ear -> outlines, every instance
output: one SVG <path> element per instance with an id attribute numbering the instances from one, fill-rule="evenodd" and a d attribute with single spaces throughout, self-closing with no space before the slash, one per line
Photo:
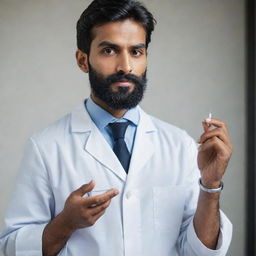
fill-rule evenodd
<path id="1" fill-rule="evenodd" d="M 86 73 L 88 73 L 89 69 L 88 60 L 88 55 L 80 50 L 78 49 L 76 52 L 76 57 L 77 63 L 80 69 Z"/>

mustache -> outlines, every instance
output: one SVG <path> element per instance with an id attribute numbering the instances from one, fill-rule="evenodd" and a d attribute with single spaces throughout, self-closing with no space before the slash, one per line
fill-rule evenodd
<path id="1" fill-rule="evenodd" d="M 145 73 L 140 77 L 137 76 L 132 74 L 117 74 L 119 73 L 108 76 L 106 80 L 108 84 L 110 84 L 121 81 L 122 80 L 126 80 L 126 81 L 134 83 L 135 85 L 138 84 L 145 83 L 147 79 L 145 77 Z"/>

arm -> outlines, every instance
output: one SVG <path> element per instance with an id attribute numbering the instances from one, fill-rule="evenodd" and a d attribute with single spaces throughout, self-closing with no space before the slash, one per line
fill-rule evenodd
<path id="1" fill-rule="evenodd" d="M 211 188 L 215 188 L 219 186 L 219 181 L 214 184 L 208 183 L 207 169 L 203 169 L 201 165 L 203 162 L 199 158 L 203 156 L 198 150 L 195 142 L 190 138 L 187 147 L 187 165 L 188 170 L 187 177 L 188 183 L 187 185 L 186 200 L 184 211 L 182 224 L 180 230 L 180 234 L 176 245 L 180 255 L 189 256 L 222 256 L 226 255 L 232 236 L 232 224 L 222 211 L 219 208 L 219 203 L 220 193 L 209 194 L 199 189 L 198 181 L 201 171 L 201 178 L 205 187 Z M 202 135 L 203 142 L 201 140 L 202 146 L 205 139 L 204 134 L 205 134 L 210 135 L 206 132 Z M 203 176 L 202 170 L 206 170 Z M 223 166 L 225 171 L 226 162 Z M 210 128 L 204 127 L 207 131 Z M 212 174 L 217 174 L 214 170 Z M 200 171 L 198 167 L 202 168 Z M 202 152 L 207 152 L 203 150 Z"/>
<path id="2" fill-rule="evenodd" d="M 0 235 L 0 244 L 5 256 L 11 256 L 18 255 L 24 252 L 27 256 L 38 255 L 42 255 L 42 233 L 44 228 L 51 218 L 51 215 L 54 210 L 54 202 L 52 192 L 49 185 L 47 171 L 36 143 L 31 137 L 26 145 L 24 155 L 20 166 L 18 175 L 12 196 L 10 199 L 7 211 L 5 215 L 5 227 L 3 231 Z"/>
<path id="3" fill-rule="evenodd" d="M 24 156 L 22 160 L 19 173 L 15 187 L 5 218 L 5 229 L 0 235 L 0 246 L 6 256 L 24 255 L 28 256 L 32 256 L 36 255 L 41 256 L 44 250 L 44 255 L 56 255 L 64 246 L 70 236 L 77 228 L 81 228 L 92 225 L 104 212 L 113 196 L 117 195 L 118 190 L 111 190 L 103 194 L 88 198 L 81 195 L 94 188 L 94 182 L 83 186 L 71 194 L 66 201 L 64 209 L 57 217 L 53 218 L 54 210 L 54 200 L 46 165 L 41 153 L 35 141 L 31 138 L 27 143 Z M 80 222 L 79 214 L 85 214 Z M 85 210 L 80 212 L 82 205 Z"/>
<path id="4" fill-rule="evenodd" d="M 220 222 L 219 201 L 219 197 L 220 197 L 219 193 L 215 194 L 210 194 L 206 192 L 202 191 L 200 191 L 197 209 L 195 214 L 193 223 L 195 228 L 196 233 L 198 237 L 204 245 L 208 248 L 212 249 L 216 249 L 220 230 Z"/>
<path id="5" fill-rule="evenodd" d="M 227 128 L 224 122 L 213 118 L 211 121 L 203 122 L 204 133 L 202 135 L 199 142 L 201 143 L 198 154 L 198 166 L 201 172 L 202 182 L 205 187 L 212 188 L 219 188 L 221 180 L 227 167 L 232 151 L 232 146 L 228 134 Z M 197 236 L 205 246 L 211 249 L 216 249 L 220 230 L 220 224 L 219 203 L 220 193 L 216 193 L 212 194 L 204 191 L 200 191 L 197 208 L 194 219 L 194 225 Z M 212 129 L 210 125 L 217 127 Z"/>
<path id="6" fill-rule="evenodd" d="M 50 222 L 45 228 L 43 234 L 42 240 L 43 256 L 56 256 L 65 245 L 70 236 L 76 229 L 85 228 L 93 225 L 105 212 L 106 208 L 110 205 L 111 199 L 118 194 L 118 191 L 114 189 L 108 191 L 103 194 L 91 197 L 83 197 L 83 195 L 89 192 L 94 188 L 95 184 L 93 181 L 88 184 L 84 185 L 70 195 L 66 201 L 63 211 Z"/>

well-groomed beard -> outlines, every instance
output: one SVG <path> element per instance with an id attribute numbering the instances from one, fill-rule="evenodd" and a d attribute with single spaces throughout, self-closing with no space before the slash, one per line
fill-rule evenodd
<path id="1" fill-rule="evenodd" d="M 123 109 L 129 109 L 133 108 L 139 104 L 143 97 L 147 85 L 146 70 L 144 74 L 140 77 L 130 74 L 123 74 L 119 73 L 111 75 L 105 78 L 93 68 L 89 64 L 89 77 L 91 89 L 93 94 L 102 101 L 110 107 L 110 108 L 118 110 Z M 134 84 L 134 89 L 130 92 L 128 87 L 119 87 L 117 91 L 113 91 L 111 88 L 111 85 L 116 82 L 118 82 L 121 80 L 126 80 Z"/>

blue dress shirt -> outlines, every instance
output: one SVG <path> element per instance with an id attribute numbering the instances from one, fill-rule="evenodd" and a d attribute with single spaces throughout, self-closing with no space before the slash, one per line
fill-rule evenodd
<path id="1" fill-rule="evenodd" d="M 113 116 L 108 112 L 95 103 L 91 98 L 86 99 L 85 105 L 88 112 L 90 116 L 104 137 L 111 147 L 113 150 L 113 146 L 114 142 L 112 132 L 109 126 L 108 125 L 109 123 L 120 122 L 124 122 L 128 121 L 129 123 L 125 135 L 125 141 L 128 149 L 131 154 L 132 152 L 133 146 L 136 133 L 136 129 L 139 123 L 139 119 L 140 119 L 138 107 L 133 108 L 127 111 L 123 117 L 118 119 Z"/>

